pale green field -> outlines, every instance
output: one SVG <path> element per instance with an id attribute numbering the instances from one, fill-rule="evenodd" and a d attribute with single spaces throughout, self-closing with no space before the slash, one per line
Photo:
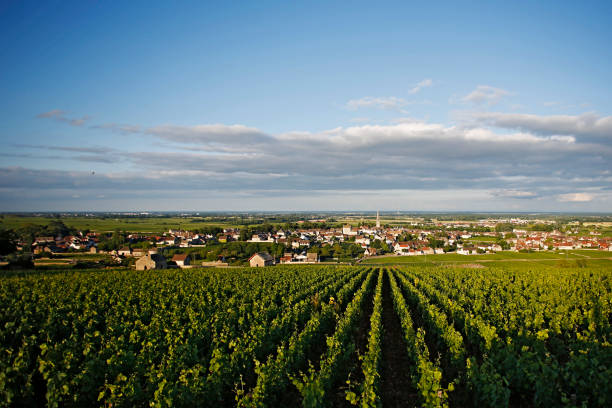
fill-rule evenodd
<path id="1" fill-rule="evenodd" d="M 452 253 L 435 255 L 419 256 L 386 256 L 368 259 L 363 261 L 364 264 L 397 264 L 435 262 L 463 262 L 467 263 L 475 261 L 503 261 L 514 260 L 518 261 L 543 260 L 550 260 L 555 261 L 568 259 L 572 260 L 581 259 L 601 259 L 609 262 L 612 257 L 612 253 L 605 251 L 578 250 L 572 251 L 548 252 L 519 253 L 515 252 L 505 251 L 492 254 L 472 255 L 461 255 Z"/>
<path id="2" fill-rule="evenodd" d="M 496 237 L 486 236 L 476 236 L 469 238 L 468 241 L 481 242 L 495 242 L 497 238 Z"/>
<path id="3" fill-rule="evenodd" d="M 230 227 L 237 227 L 233 224 L 207 221 L 206 218 L 198 217 L 191 217 L 187 218 L 177 217 L 161 218 L 163 217 L 139 218 L 107 218 L 85 217 L 63 217 L 59 219 L 69 227 L 73 227 L 80 230 L 88 229 L 92 231 L 101 232 L 112 231 L 118 229 L 130 232 L 142 232 L 159 233 L 167 231 L 170 229 L 180 229 L 190 230 L 207 227 L 216 226 L 223 228 Z M 0 219 L 0 225 L 5 228 L 16 229 L 29 224 L 42 225 L 46 225 L 53 219 L 45 217 L 20 217 L 9 215 L 4 215 L 4 219 Z"/>

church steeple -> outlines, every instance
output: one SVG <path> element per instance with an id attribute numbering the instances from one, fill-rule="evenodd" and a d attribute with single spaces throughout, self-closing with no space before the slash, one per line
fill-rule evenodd
<path id="1" fill-rule="evenodd" d="M 376 224 L 376 228 L 380 228 L 380 223 L 379 212 L 377 209 Z"/>

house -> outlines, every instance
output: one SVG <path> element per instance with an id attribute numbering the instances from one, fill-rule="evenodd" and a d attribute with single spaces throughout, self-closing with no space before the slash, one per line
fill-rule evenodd
<path id="1" fill-rule="evenodd" d="M 132 249 L 127 247 L 120 248 L 117 252 L 119 256 L 132 256 Z"/>
<path id="2" fill-rule="evenodd" d="M 296 255 L 294 255 L 293 262 L 300 262 L 305 263 L 307 259 L 306 251 L 301 253 Z"/>
<path id="3" fill-rule="evenodd" d="M 503 249 L 501 245 L 495 243 L 491 243 L 489 247 L 489 250 L 497 252 L 500 251 L 504 250 Z"/>
<path id="4" fill-rule="evenodd" d="M 313 253 L 307 253 L 306 263 L 318 263 L 319 261 L 319 256 L 317 253 L 311 252 Z"/>
<path id="5" fill-rule="evenodd" d="M 204 247 L 205 245 L 205 241 L 199 238 L 194 238 L 189 242 L 189 246 L 192 247 Z"/>
<path id="6" fill-rule="evenodd" d="M 180 238 L 176 237 L 167 237 L 164 241 L 165 244 L 170 245 L 175 245 L 179 243 L 180 243 Z"/>
<path id="7" fill-rule="evenodd" d="M 370 248 L 366 248 L 364 252 L 364 256 L 375 256 L 377 254 L 377 250 L 374 248 L 368 247 Z"/>
<path id="8" fill-rule="evenodd" d="M 132 250 L 132 256 L 136 257 L 140 257 L 144 256 L 149 252 L 145 249 L 140 248 L 136 248 Z"/>
<path id="9" fill-rule="evenodd" d="M 280 263 L 282 264 L 291 263 L 293 258 L 291 253 L 288 255 L 286 254 L 280 258 Z"/>
<path id="10" fill-rule="evenodd" d="M 250 240 L 246 241 L 249 242 L 274 242 L 274 239 L 267 234 L 253 234 Z"/>
<path id="11" fill-rule="evenodd" d="M 404 254 L 409 252 L 411 248 L 411 246 L 409 242 L 397 242 L 394 246 L 394 252 L 397 254 Z"/>
<path id="12" fill-rule="evenodd" d="M 433 248 L 427 247 L 422 247 L 421 249 L 421 253 L 425 255 L 431 255 L 435 254 L 435 250 Z"/>
<path id="13" fill-rule="evenodd" d="M 460 248 L 457 250 L 457 254 L 464 255 L 478 254 L 477 253 L 477 248 L 473 247 L 469 247 L 465 246 L 467 247 Z"/>
<path id="14" fill-rule="evenodd" d="M 177 264 L 177 266 L 182 267 L 190 265 L 190 256 L 187 254 L 175 254 L 171 260 Z"/>
<path id="15" fill-rule="evenodd" d="M 42 237 L 37 237 L 35 238 L 35 242 L 36 244 L 40 244 L 55 243 L 55 238 L 50 236 L 40 236 Z"/>
<path id="16" fill-rule="evenodd" d="M 249 262 L 251 267 L 258 267 L 269 266 L 274 265 L 274 259 L 269 253 L 265 252 L 258 252 L 260 253 L 256 253 L 249 258 Z"/>
<path id="17" fill-rule="evenodd" d="M 351 225 L 344 225 L 342 228 L 342 233 L 343 235 L 352 236 L 356 236 L 358 233 L 358 228 L 351 227 Z"/>
<path id="18" fill-rule="evenodd" d="M 369 237 L 363 236 L 357 236 L 355 240 L 355 243 L 358 244 L 364 244 L 368 246 L 371 244 L 371 241 Z"/>
<path id="19" fill-rule="evenodd" d="M 574 249 L 574 246 L 572 242 L 561 242 L 559 243 L 555 243 L 554 246 L 556 249 L 561 250 L 570 250 Z"/>
<path id="20" fill-rule="evenodd" d="M 154 253 L 149 253 L 142 257 L 137 260 L 135 265 L 137 270 L 163 269 L 167 269 L 167 264 L 166 260 L 162 255 L 152 251 L 150 251 Z"/>

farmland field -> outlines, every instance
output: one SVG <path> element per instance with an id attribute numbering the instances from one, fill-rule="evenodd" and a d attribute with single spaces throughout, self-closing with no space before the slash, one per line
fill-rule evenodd
<path id="1" fill-rule="evenodd" d="M 201 269 L 153 271 L 60 272 L 0 277 L 0 404 L 18 406 L 244 406 L 421 406 L 608 406 L 612 404 L 611 288 L 612 270 L 607 259 L 582 268 L 520 262 L 495 264 L 470 268 L 445 265 L 278 266 L 269 268 Z"/>
<path id="2" fill-rule="evenodd" d="M 454 253 L 450 253 L 421 256 L 406 256 L 386 255 L 377 257 L 367 258 L 363 262 L 369 264 L 388 264 L 392 265 L 410 263 L 437 262 L 447 262 L 502 261 L 541 260 L 551 260 L 602 259 L 612 259 L 612 252 L 607 251 L 589 250 L 563 250 L 561 251 L 546 251 L 525 253 L 510 251 L 504 251 L 488 254 L 464 255 Z"/>
<path id="3" fill-rule="evenodd" d="M 193 229 L 216 226 L 221 227 L 236 227 L 232 223 L 215 222 L 203 217 L 176 217 L 124 218 L 108 218 L 77 216 L 65 216 L 60 219 L 66 226 L 80 230 L 88 229 L 92 231 L 101 232 L 109 232 L 117 229 L 129 231 L 135 233 L 161 233 L 173 229 Z M 29 224 L 40 225 L 47 225 L 55 218 L 51 217 L 17 216 L 10 215 L 3 215 L 2 224 L 6 228 L 19 228 Z"/>

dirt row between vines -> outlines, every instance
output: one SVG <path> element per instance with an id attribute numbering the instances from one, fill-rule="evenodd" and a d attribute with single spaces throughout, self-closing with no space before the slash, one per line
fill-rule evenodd
<path id="1" fill-rule="evenodd" d="M 381 385 L 380 389 L 383 407 L 396 407 L 415 406 L 417 402 L 417 393 L 412 384 L 410 373 L 412 364 L 407 353 L 407 347 L 398 314 L 395 311 L 388 273 L 384 276 L 382 292 L 382 323 L 383 327 L 381 373 Z"/>

